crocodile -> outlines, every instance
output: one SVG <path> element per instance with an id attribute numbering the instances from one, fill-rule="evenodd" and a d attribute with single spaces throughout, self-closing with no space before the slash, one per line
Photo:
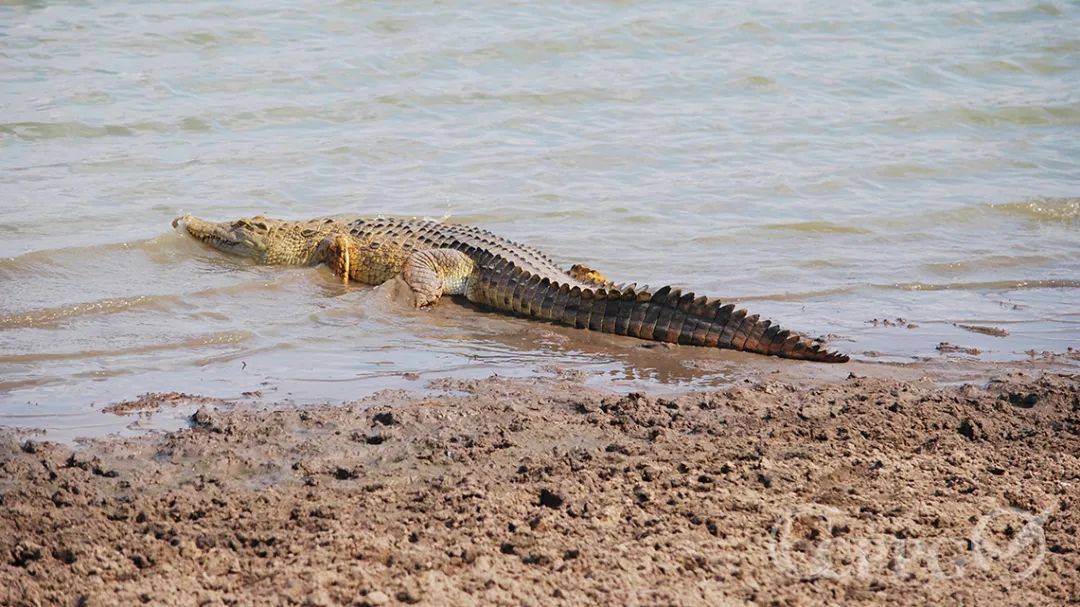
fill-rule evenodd
<path id="1" fill-rule="evenodd" d="M 654 290 L 634 284 L 616 284 L 598 271 L 578 263 L 565 270 L 540 250 L 508 240 L 481 228 L 433 220 L 380 217 L 342 219 L 330 217 L 299 221 L 280 220 L 259 216 L 217 223 L 187 215 L 175 219 L 172 226 L 220 251 L 251 259 L 261 264 L 314 266 L 324 264 L 344 280 L 376 285 L 400 277 L 411 288 L 417 308 L 432 305 L 444 295 L 458 295 L 479 306 L 512 314 L 578 328 L 668 343 L 737 350 L 794 359 L 835 363 L 848 362 L 848 355 L 828 350 L 820 340 L 812 340 L 722 301 L 667 286 Z"/>

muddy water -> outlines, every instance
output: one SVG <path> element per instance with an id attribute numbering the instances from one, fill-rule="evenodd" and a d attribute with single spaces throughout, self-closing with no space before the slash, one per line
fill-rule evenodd
<path id="1" fill-rule="evenodd" d="M 675 389 L 728 382 L 755 358 L 699 351 L 642 349 L 632 342 L 498 317 L 449 303 L 429 312 L 402 309 L 388 293 L 338 285 L 325 270 L 260 268 L 222 257 L 172 233 L 168 221 L 185 212 L 219 220 L 257 213 L 294 218 L 341 213 L 415 215 L 476 224 L 547 250 L 562 262 L 585 262 L 620 280 L 676 285 L 744 301 L 751 310 L 808 333 L 824 335 L 865 364 L 942 364 L 941 341 L 979 349 L 979 361 L 1009 361 L 1080 346 L 1080 7 L 1075 3 L 1018 1 L 971 4 L 862 2 L 835 8 L 821 4 L 638 3 L 446 6 L 441 4 L 236 2 L 139 5 L 14 2 L 0 9 L 0 424 L 92 433 L 116 429 L 118 423 L 97 413 L 102 405 L 149 391 L 172 390 L 300 403 L 344 399 L 386 387 L 418 387 L 434 376 L 529 375 L 556 366 L 596 372 L 595 380 Z M 1004 329 L 1007 337 L 974 332 L 958 325 Z"/>

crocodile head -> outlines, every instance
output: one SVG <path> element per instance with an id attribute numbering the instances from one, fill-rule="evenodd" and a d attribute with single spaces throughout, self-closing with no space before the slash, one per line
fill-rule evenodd
<path id="1" fill-rule="evenodd" d="M 253 259 L 258 263 L 272 265 L 311 265 L 321 261 L 326 251 L 325 239 L 330 232 L 329 223 L 286 221 L 257 216 L 226 222 L 209 222 L 190 215 L 185 215 L 174 220 L 173 227 L 223 252 L 233 255 Z"/>

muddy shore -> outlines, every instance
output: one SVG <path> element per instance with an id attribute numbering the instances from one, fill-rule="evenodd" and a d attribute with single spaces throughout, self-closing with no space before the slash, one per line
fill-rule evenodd
<path id="1" fill-rule="evenodd" d="M 1076 376 L 1015 371 L 978 385 L 944 386 L 929 381 L 855 377 L 814 385 L 750 380 L 730 390 L 669 397 L 583 388 L 575 374 L 540 380 L 441 381 L 433 397 L 388 391 L 342 407 L 257 408 L 204 399 L 185 430 L 129 438 L 103 438 L 68 447 L 10 431 L 0 433 L 0 603 L 5 605 L 224 604 L 380 605 L 385 604 L 872 604 L 1080 604 L 1080 393 Z M 174 395 L 160 397 L 163 408 L 177 401 Z"/>

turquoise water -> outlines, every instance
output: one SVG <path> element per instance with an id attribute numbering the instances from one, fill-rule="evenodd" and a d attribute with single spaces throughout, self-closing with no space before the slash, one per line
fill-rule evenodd
<path id="1" fill-rule="evenodd" d="M 529 374 L 552 363 L 655 384 L 699 385 L 725 380 L 724 372 L 691 372 L 702 353 L 668 350 L 666 364 L 636 359 L 631 345 L 447 306 L 432 312 L 403 311 L 363 286 L 343 289 L 324 271 L 257 268 L 216 255 L 173 234 L 168 222 L 183 212 L 219 220 L 258 213 L 297 218 L 340 213 L 416 215 L 477 224 L 624 280 L 679 286 L 745 301 L 747 308 L 810 334 L 831 335 L 834 346 L 864 361 L 901 363 L 940 359 L 939 342 L 979 348 L 981 360 L 1015 360 L 1080 344 L 1080 7 L 1074 2 L 690 3 L 272 3 L 3 3 L 0 13 L 0 403 L 31 426 L 39 414 L 84 416 L 101 405 L 155 389 L 231 396 L 257 389 L 299 402 L 344 398 L 401 382 L 400 375 Z M 972 333 L 957 324 L 1005 328 L 1007 337 Z"/>

